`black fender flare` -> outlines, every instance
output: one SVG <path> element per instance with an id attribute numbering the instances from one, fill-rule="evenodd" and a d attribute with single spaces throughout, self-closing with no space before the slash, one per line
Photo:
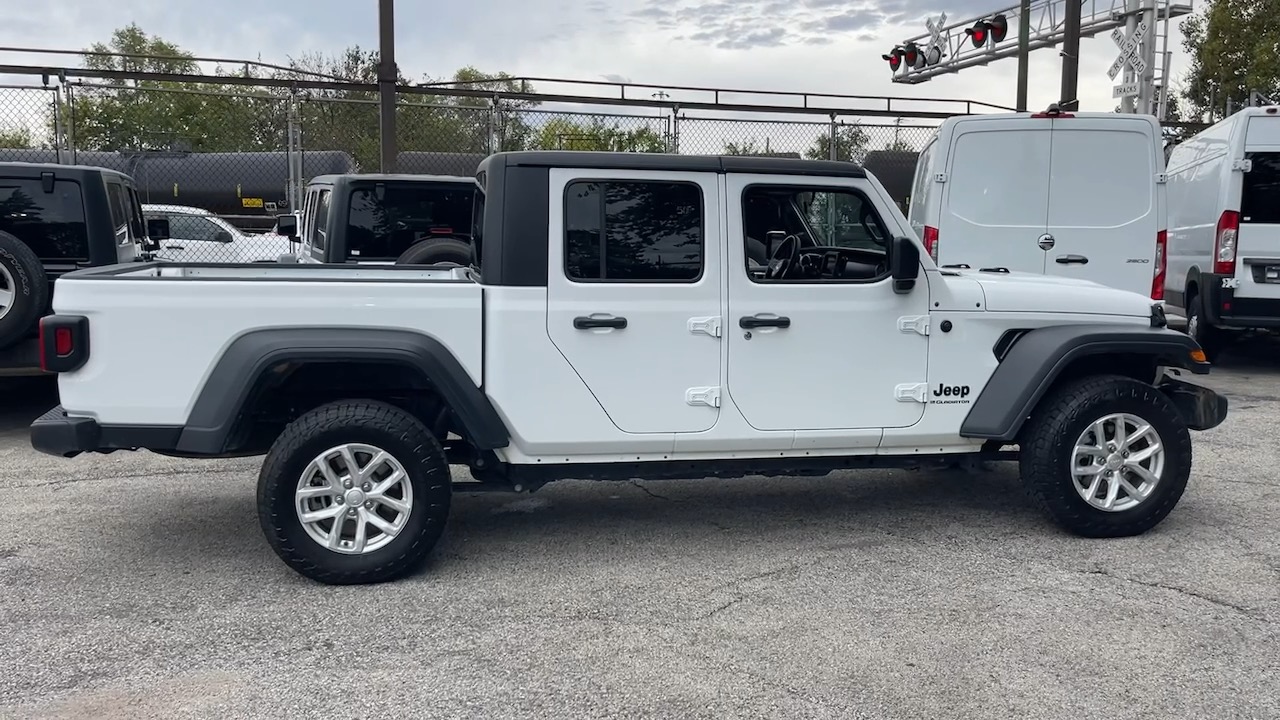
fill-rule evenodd
<path id="1" fill-rule="evenodd" d="M 1025 420 L 1052 385 L 1073 362 L 1088 356 L 1121 354 L 1149 356 L 1159 365 L 1182 368 L 1196 374 L 1208 374 L 1209 363 L 1193 359 L 1192 354 L 1201 347 L 1187 335 L 1165 328 L 1147 328 L 1113 324 L 1080 324 L 1053 326 L 1035 329 L 1022 334 L 1007 350 L 1001 362 L 978 396 L 962 424 L 959 434 L 963 437 L 1009 442 L 1015 440 Z"/>
<path id="2" fill-rule="evenodd" d="M 410 367 L 419 372 L 436 389 L 454 412 L 471 442 L 481 451 L 507 447 L 510 433 L 490 401 L 444 344 L 423 333 L 405 330 L 338 327 L 264 328 L 243 334 L 229 344 L 205 379 L 175 448 L 179 452 L 209 454 L 221 453 L 254 388 L 272 369 L 286 362 L 381 362 Z"/>

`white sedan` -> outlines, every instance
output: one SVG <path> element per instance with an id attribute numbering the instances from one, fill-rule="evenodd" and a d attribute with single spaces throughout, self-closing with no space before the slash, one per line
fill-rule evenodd
<path id="1" fill-rule="evenodd" d="M 281 255 L 295 255 L 296 247 L 287 237 L 273 233 L 247 233 L 208 211 L 197 207 L 163 204 L 142 204 L 142 211 L 146 218 L 166 218 L 169 222 L 169 239 L 162 241 L 154 257 L 166 261 L 190 263 L 234 263 L 277 262 Z"/>

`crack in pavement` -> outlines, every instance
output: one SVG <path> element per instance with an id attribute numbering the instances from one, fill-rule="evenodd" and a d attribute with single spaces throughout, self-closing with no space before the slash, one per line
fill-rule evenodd
<path id="1" fill-rule="evenodd" d="M 1089 575 L 1098 575 L 1124 582 L 1150 588 L 1166 590 L 1207 602 L 1219 607 L 1234 611 L 1256 621 L 1266 622 L 1265 618 L 1261 617 L 1251 608 L 1236 604 L 1226 600 L 1192 590 L 1153 581 L 1149 581 L 1117 575 L 1105 570 L 1078 570 L 1079 573 Z"/>
<path id="2" fill-rule="evenodd" d="M 745 600 L 748 597 L 744 595 L 739 595 L 704 614 L 699 619 L 708 619 L 716 615 Z"/>
<path id="3" fill-rule="evenodd" d="M 101 477 L 79 477 L 65 478 L 37 483 L 11 486 L 25 488 L 55 487 L 80 483 L 101 482 L 163 476 L 178 476 L 204 474 L 218 474 L 241 473 L 245 470 L 241 468 L 223 468 L 211 469 L 206 468 L 197 470 L 162 470 L 140 473 L 133 473 Z"/>
<path id="4" fill-rule="evenodd" d="M 683 502 L 683 501 L 659 494 L 652 491 L 634 479 L 627 482 L 643 492 L 653 498 L 671 502 Z"/>

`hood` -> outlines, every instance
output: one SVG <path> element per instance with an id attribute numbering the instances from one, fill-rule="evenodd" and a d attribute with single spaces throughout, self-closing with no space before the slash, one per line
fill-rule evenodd
<path id="1" fill-rule="evenodd" d="M 1149 317 L 1153 299 L 1135 292 L 1108 287 L 1092 281 L 1022 272 L 998 273 L 969 270 L 961 270 L 956 273 L 979 282 L 985 296 L 987 311 L 1011 312 L 1077 313 Z"/>

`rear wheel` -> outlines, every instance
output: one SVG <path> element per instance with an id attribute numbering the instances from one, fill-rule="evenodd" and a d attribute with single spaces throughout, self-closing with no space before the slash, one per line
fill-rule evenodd
<path id="1" fill-rule="evenodd" d="M 1199 344 L 1210 362 L 1214 362 L 1228 342 L 1230 338 L 1227 332 L 1208 323 L 1205 319 L 1203 309 L 1203 302 L 1198 294 L 1192 292 L 1187 295 L 1187 334 Z"/>
<path id="2" fill-rule="evenodd" d="M 443 532 L 451 502 L 451 475 L 441 444 L 419 420 L 395 406 L 375 401 L 347 401 L 328 404 L 304 414 L 288 426 L 269 451 L 260 474 L 258 492 L 259 520 L 268 542 L 285 563 L 304 576 L 328 584 L 358 584 L 390 581 L 411 572 L 425 559 Z"/>
<path id="3" fill-rule="evenodd" d="M 409 248 L 396 260 L 396 264 L 429 265 L 447 263 L 465 267 L 471 264 L 472 258 L 471 244 L 458 239 L 447 237 L 424 239 Z"/>
<path id="4" fill-rule="evenodd" d="M 46 313 L 48 302 L 48 280 L 40 260 L 28 246 L 10 233 L 0 232 L 0 348 L 8 347 L 27 337 L 41 316 Z"/>
<path id="5" fill-rule="evenodd" d="M 1031 418 L 1021 440 L 1020 475 L 1029 492 L 1063 529 L 1084 537 L 1120 537 L 1142 534 L 1160 522 L 1170 513 L 1185 491 L 1193 459 L 1189 431 L 1171 402 L 1156 387 L 1121 376 L 1098 376 L 1071 382 L 1045 398 Z"/>

